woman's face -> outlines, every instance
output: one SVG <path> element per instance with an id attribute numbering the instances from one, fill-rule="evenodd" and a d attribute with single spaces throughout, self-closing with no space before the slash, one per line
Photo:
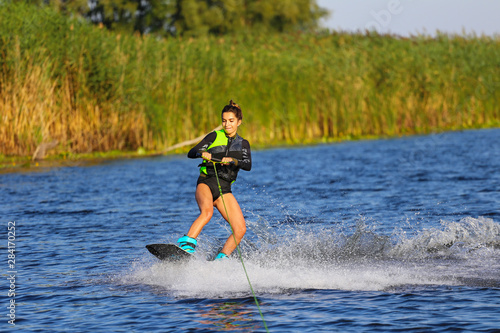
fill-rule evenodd
<path id="1" fill-rule="evenodd" d="M 224 112 L 222 115 L 222 126 L 225 131 L 226 135 L 230 136 L 231 137 L 235 136 L 239 125 L 241 124 L 241 120 L 237 119 L 235 114 L 232 112 Z"/>

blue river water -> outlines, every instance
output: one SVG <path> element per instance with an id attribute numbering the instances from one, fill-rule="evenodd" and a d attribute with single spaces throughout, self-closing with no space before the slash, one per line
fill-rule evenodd
<path id="1" fill-rule="evenodd" d="M 3 282 L 0 330 L 17 330 L 25 332 L 208 332 L 219 331 L 266 332 L 250 288 L 250 280 L 269 332 L 440 332 L 447 331 L 500 332 L 500 129 L 441 133 L 432 135 L 253 151 L 253 168 L 251 172 L 241 172 L 232 189 L 245 214 L 248 230 L 241 248 L 248 279 L 238 256 L 222 262 L 209 261 L 228 235 L 229 229 L 217 213 L 200 236 L 196 258 L 184 264 L 163 263 L 148 253 L 144 246 L 149 243 L 172 242 L 185 233 L 198 213 L 194 197 L 198 161 L 180 155 L 106 162 L 95 165 L 79 165 L 0 173 L 0 210 L 3 222 Z M 15 223 L 15 266 L 8 268 L 7 228 Z M 15 295 L 8 296 L 10 275 L 15 275 Z M 14 321 L 10 322 L 8 303 L 15 300 Z"/>

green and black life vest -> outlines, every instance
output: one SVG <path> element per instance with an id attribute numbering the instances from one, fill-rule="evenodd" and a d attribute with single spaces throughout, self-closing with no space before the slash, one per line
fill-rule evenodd
<path id="1" fill-rule="evenodd" d="M 224 130 L 215 131 L 216 137 L 214 141 L 208 147 L 206 151 L 211 154 L 214 159 L 221 159 L 224 157 L 232 157 L 239 161 L 243 159 L 243 153 L 242 148 L 243 138 L 236 134 L 234 138 L 227 137 Z M 236 180 L 239 168 L 236 164 L 231 164 L 229 165 L 217 165 L 218 177 L 227 181 L 233 182 Z M 215 176 L 213 164 L 205 160 L 200 165 L 200 173 L 209 176 Z"/>

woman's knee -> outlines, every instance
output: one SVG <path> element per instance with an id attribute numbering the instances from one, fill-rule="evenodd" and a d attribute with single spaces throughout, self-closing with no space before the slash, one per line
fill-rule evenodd
<path id="1" fill-rule="evenodd" d="M 213 208 L 209 208 L 205 209 L 202 209 L 200 213 L 200 217 L 207 221 L 211 219 L 213 215 Z"/>
<path id="2" fill-rule="evenodd" d="M 243 223 L 238 225 L 232 228 L 234 229 L 233 232 L 234 232 L 236 237 L 238 238 L 242 238 L 245 235 L 246 231 L 246 226 L 244 220 Z"/>

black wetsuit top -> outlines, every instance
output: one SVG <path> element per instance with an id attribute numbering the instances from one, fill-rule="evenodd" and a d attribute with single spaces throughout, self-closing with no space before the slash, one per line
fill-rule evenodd
<path id="1" fill-rule="evenodd" d="M 209 148 L 212 143 L 216 140 L 217 134 L 215 131 L 208 134 L 205 138 L 189 151 L 188 156 L 190 158 L 200 158 L 205 151 L 211 153 L 213 158 L 217 159 L 221 159 L 224 157 L 231 157 L 234 161 L 228 165 L 219 164 L 217 167 L 218 175 L 220 179 L 231 182 L 235 181 L 239 170 L 242 169 L 246 171 L 250 171 L 252 166 L 250 145 L 248 141 L 244 139 L 237 134 L 232 138 L 226 136 L 228 140 L 227 146 L 225 145 L 221 145 Z M 215 173 L 213 164 L 204 162 L 200 166 L 206 167 L 206 173 L 208 177 L 215 177 Z"/>

